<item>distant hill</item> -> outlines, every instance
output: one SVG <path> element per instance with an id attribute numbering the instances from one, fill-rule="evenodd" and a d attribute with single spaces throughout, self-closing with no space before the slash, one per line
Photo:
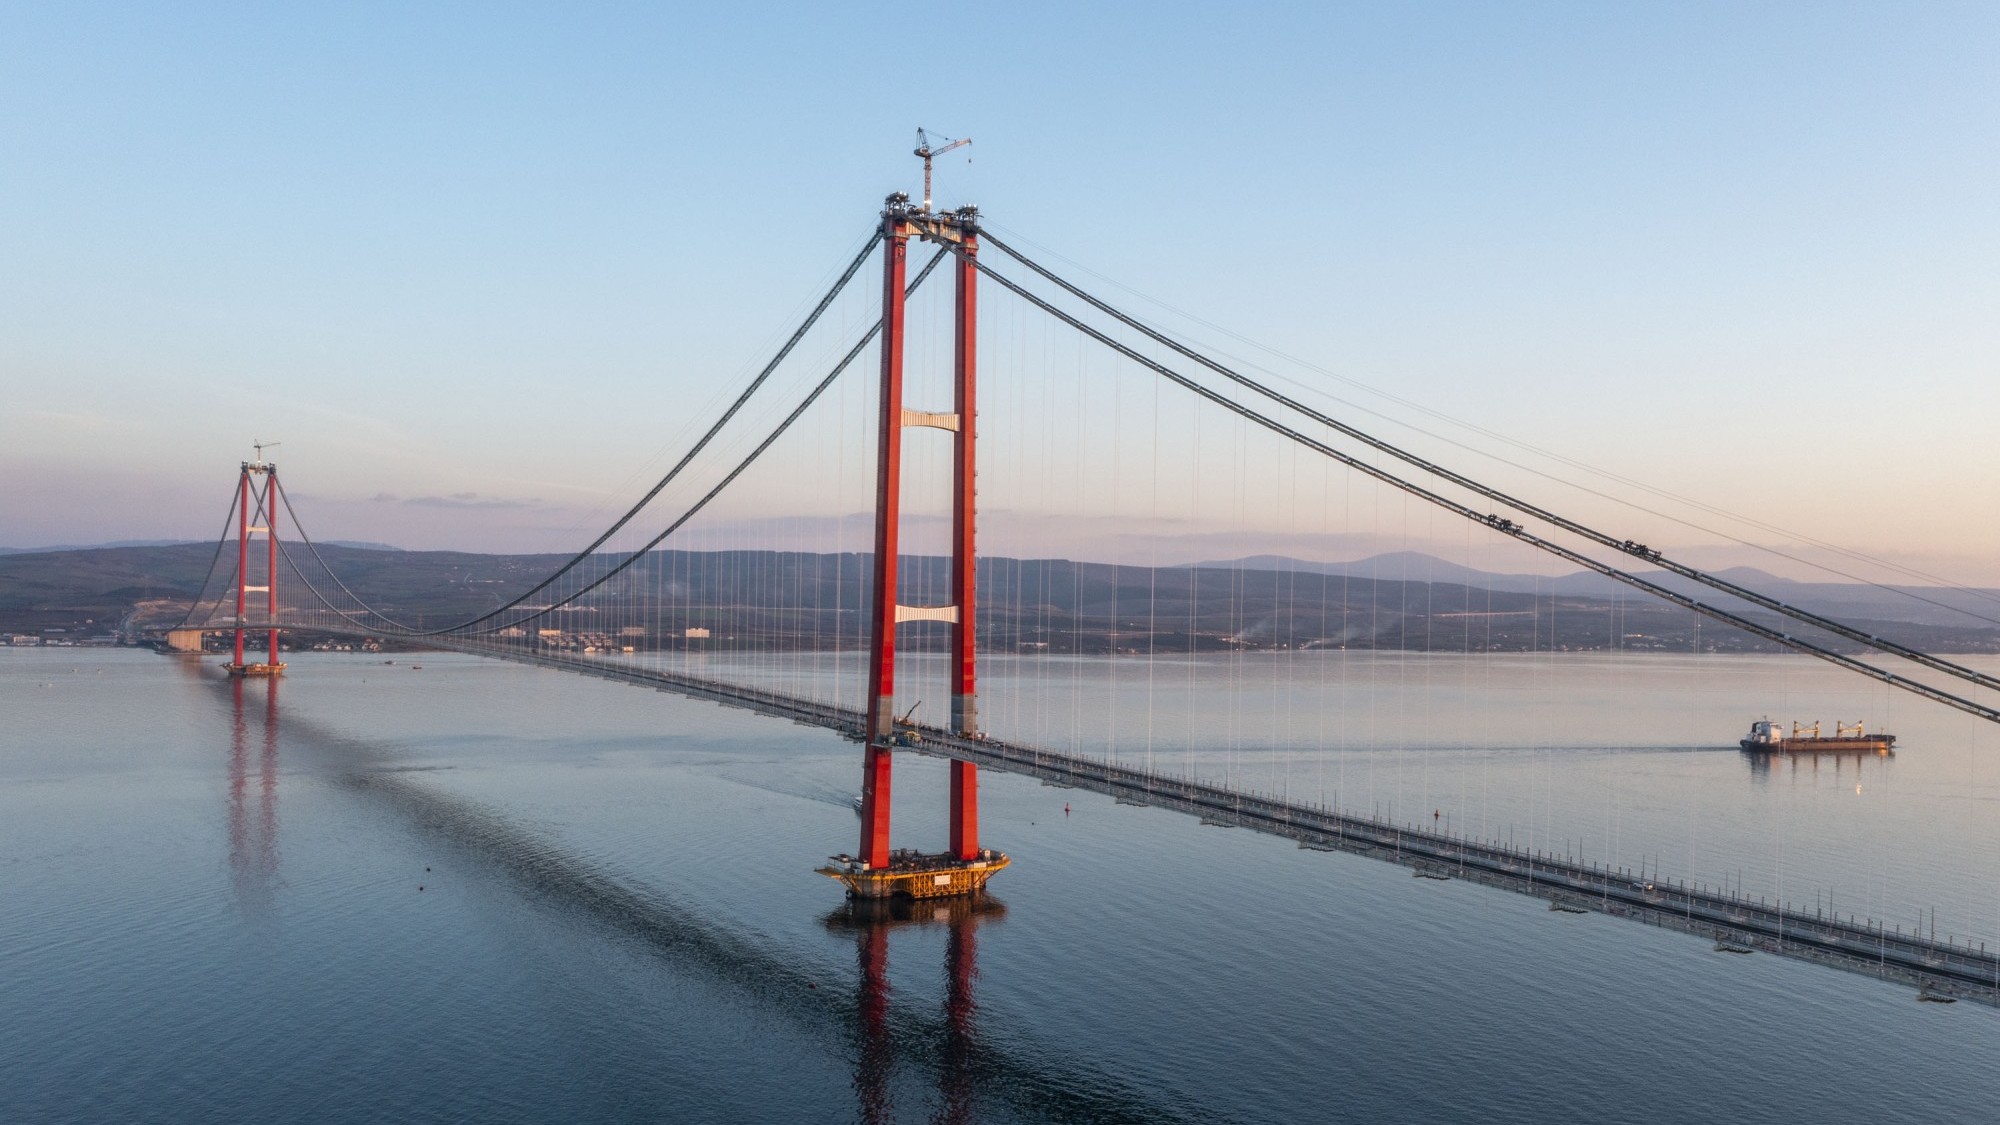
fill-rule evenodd
<path id="1" fill-rule="evenodd" d="M 980 629 L 990 651 L 1157 652 L 1347 647 L 1423 651 L 1772 651 L 1774 646 L 1593 574 L 1546 576 L 1489 574 L 1412 551 L 1335 565 L 1268 556 L 1189 566 L 1156 568 L 1054 559 L 981 558 Z M 858 612 L 869 600 L 869 560 L 862 554 L 658 551 L 647 556 L 561 618 L 580 623 L 607 609 L 647 617 L 660 637 L 697 627 L 749 647 L 851 645 L 860 638 Z M 184 617 L 217 554 L 213 542 L 0 554 L 0 631 L 160 628 Z M 390 617 L 420 627 L 467 619 L 527 590 L 568 556 L 396 550 L 324 544 L 318 550 L 346 586 Z M 1729 574 L 1766 593 L 1916 647 L 1939 652 L 2000 652 L 2000 625 L 1948 612 L 1961 601 L 2000 616 L 1976 591 L 1920 590 L 1938 606 L 1863 585 L 1797 583 L 1738 569 Z M 913 555 L 902 560 L 900 602 L 932 606 L 949 602 L 947 559 Z M 909 625 L 909 648 L 935 647 L 944 635 L 942 625 Z M 1656 573 L 1658 581 L 1726 607 L 1730 599 Z M 296 583 L 280 582 L 282 597 L 300 598 Z M 1766 610 L 1745 610 L 1751 619 L 1776 622 Z"/>
<path id="2" fill-rule="evenodd" d="M 129 540 L 83 545 L 58 545 L 38 547 L 0 547 L 0 555 L 29 554 L 40 554 L 112 548 L 169 546 L 195 542 L 190 540 L 176 539 L 162 540 Z"/>
<path id="3" fill-rule="evenodd" d="M 1454 583 L 1480 589 L 1525 593 L 1597 595 L 1610 593 L 1621 584 L 1586 571 L 1558 577 L 1485 572 L 1420 552 L 1401 550 L 1347 562 L 1317 562 L 1269 554 L 1188 564 L 1198 568 L 1257 570 L 1366 578 L 1371 580 Z"/>
<path id="4" fill-rule="evenodd" d="M 76 544 L 35 547 L 0 547 L 0 555 L 44 554 L 118 548 L 175 546 L 201 542 L 211 545 L 213 541 L 199 541 L 180 539 L 162 539 L 158 540 L 124 540 L 93 544 Z M 323 545 L 329 545 L 369 550 L 400 551 L 404 548 L 381 543 L 362 541 L 335 540 Z"/>
<path id="5" fill-rule="evenodd" d="M 1808 611 L 1843 620 L 1852 618 L 1941 626 L 2000 625 L 2000 590 L 1993 589 L 1801 581 L 1779 577 L 1753 567 L 1734 567 L 1712 573 L 1724 579 Z M 1648 596 L 1612 579 L 1586 570 L 1558 576 L 1483 572 L 1416 551 L 1388 553 L 1350 562 L 1324 563 L 1267 554 L 1193 564 L 1201 567 L 1267 570 L 1413 582 L 1450 583 L 1499 592 L 1620 599 Z M 1725 609 L 1746 610 L 1749 604 L 1672 573 L 1655 570 L 1634 570 L 1638 576 L 1673 591 Z"/>

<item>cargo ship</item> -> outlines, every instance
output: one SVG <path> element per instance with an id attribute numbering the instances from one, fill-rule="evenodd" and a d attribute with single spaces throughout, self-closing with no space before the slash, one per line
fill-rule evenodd
<path id="1" fill-rule="evenodd" d="M 1788 736 L 1780 724 L 1764 718 L 1753 723 L 1749 735 L 1740 741 L 1742 750 L 1754 752 L 1871 752 L 1879 754 L 1888 754 L 1896 741 L 1893 734 L 1868 734 L 1860 721 L 1850 726 L 1836 722 L 1836 735 L 1823 737 L 1818 721 L 1807 727 L 1794 721 Z"/>

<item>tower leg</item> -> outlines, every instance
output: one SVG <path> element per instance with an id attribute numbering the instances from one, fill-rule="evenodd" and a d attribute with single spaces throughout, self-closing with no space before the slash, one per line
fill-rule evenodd
<path id="1" fill-rule="evenodd" d="M 867 702 L 860 858 L 871 869 L 887 867 L 890 854 L 890 782 L 895 734 L 894 691 L 903 391 L 904 290 L 908 227 L 898 214 L 885 215 L 883 314 L 877 510 L 874 542 L 873 613 L 869 664 L 870 688 Z"/>
<path id="2" fill-rule="evenodd" d="M 951 586 L 957 613 L 952 629 L 953 671 L 951 726 L 960 735 L 978 732 L 976 677 L 976 346 L 976 235 L 966 232 L 957 252 L 954 327 L 954 407 L 959 424 L 954 438 L 953 515 Z M 951 763 L 949 820 L 952 855 L 964 861 L 978 855 L 977 772 L 974 764 L 957 760 Z"/>
<path id="3" fill-rule="evenodd" d="M 265 475 L 264 501 L 267 548 L 267 620 L 274 624 L 267 630 L 267 663 L 274 668 L 279 664 L 279 631 L 275 626 L 278 616 L 278 550 L 276 534 L 276 518 L 277 488 L 275 468 L 268 468 Z"/>
<path id="4" fill-rule="evenodd" d="M 959 860 L 971 860 L 977 858 L 980 850 L 978 840 L 978 778 L 976 765 L 969 762 L 954 760 L 949 763 L 951 812 L 950 821 L 950 846 L 952 855 Z"/>
<path id="5" fill-rule="evenodd" d="M 236 612 L 233 647 L 233 665 L 241 669 L 245 660 L 245 632 L 243 626 L 247 604 L 247 568 L 250 515 L 250 475 L 246 464 L 239 478 L 239 553 L 237 571 Z"/>

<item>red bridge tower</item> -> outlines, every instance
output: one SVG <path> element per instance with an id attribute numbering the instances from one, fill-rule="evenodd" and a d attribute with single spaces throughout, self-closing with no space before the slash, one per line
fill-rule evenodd
<path id="1" fill-rule="evenodd" d="M 970 206 L 939 214 L 911 206 L 905 194 L 891 195 L 883 214 L 884 257 L 881 393 L 871 635 L 869 655 L 859 855 L 838 857 L 820 872 L 845 883 L 855 898 L 934 897 L 978 893 L 991 875 L 1009 864 L 1006 856 L 978 846 L 977 768 L 969 761 L 950 761 L 950 847 L 945 853 L 929 854 L 889 847 L 893 751 L 922 737 L 894 712 L 896 627 L 904 621 L 946 621 L 951 625 L 952 685 L 949 734 L 977 737 L 975 512 L 976 416 L 975 390 L 977 209 Z M 951 604 L 943 606 L 900 605 L 897 592 L 903 430 L 912 427 L 941 429 L 953 433 Z M 912 236 L 948 247 L 955 255 L 954 404 L 950 414 L 907 410 L 902 397 L 907 245 Z"/>
<path id="2" fill-rule="evenodd" d="M 279 659 L 278 598 L 277 588 L 278 552 L 276 533 L 276 466 L 263 458 L 263 450 L 277 443 L 256 443 L 256 460 L 242 462 L 239 484 L 239 540 L 233 658 L 224 668 L 231 676 L 277 676 L 287 667 Z M 267 660 L 262 663 L 245 663 L 245 653 L 248 595 L 253 592 L 265 593 Z M 250 542 L 252 534 L 262 534 L 266 541 L 266 570 L 264 585 L 249 585 Z"/>

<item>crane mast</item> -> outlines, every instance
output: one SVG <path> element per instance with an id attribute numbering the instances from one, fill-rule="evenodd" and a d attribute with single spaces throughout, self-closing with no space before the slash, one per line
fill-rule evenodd
<path id="1" fill-rule="evenodd" d="M 923 160 L 924 170 L 924 183 L 922 211 L 928 214 L 932 209 L 932 158 L 973 143 L 971 138 L 952 139 L 940 137 L 934 142 L 921 126 L 917 130 L 917 146 L 912 153 Z"/>

